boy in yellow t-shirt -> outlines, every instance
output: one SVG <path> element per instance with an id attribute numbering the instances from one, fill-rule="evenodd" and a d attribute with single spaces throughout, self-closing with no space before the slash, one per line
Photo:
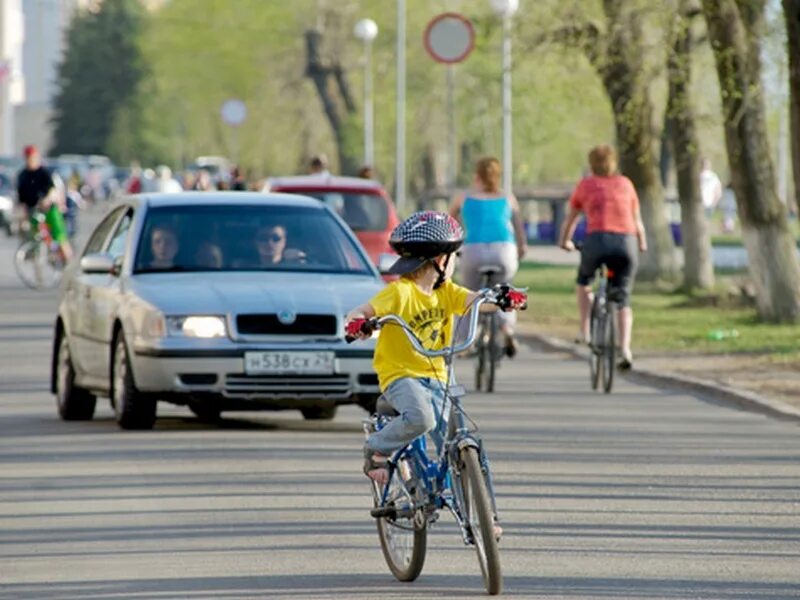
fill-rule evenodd
<path id="1" fill-rule="evenodd" d="M 353 309 L 346 318 L 348 334 L 364 339 L 370 335 L 363 326 L 367 319 L 391 314 L 398 315 L 406 321 L 427 350 L 439 350 L 449 345 L 452 337 L 453 315 L 463 315 L 479 295 L 450 281 L 455 267 L 452 256 L 463 242 L 464 232 L 456 220 L 444 213 L 427 211 L 414 214 L 396 228 L 390 237 L 390 245 L 401 255 L 389 271 L 402 277 L 388 285 L 367 303 Z M 365 443 L 365 472 L 370 478 L 383 483 L 388 475 L 385 465 L 388 456 L 417 437 L 434 429 L 443 404 L 447 372 L 444 358 L 430 359 L 417 353 L 400 327 L 391 325 L 382 329 L 376 345 L 373 362 L 381 390 L 387 400 L 399 414 L 382 429 L 372 434 Z M 524 295 L 518 294 L 505 304 L 512 310 L 524 304 Z M 484 304 L 481 309 L 487 311 L 497 310 L 497 306 Z"/>

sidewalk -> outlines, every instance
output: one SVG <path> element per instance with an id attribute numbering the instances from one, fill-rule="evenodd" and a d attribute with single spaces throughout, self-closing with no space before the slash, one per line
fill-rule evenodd
<path id="1" fill-rule="evenodd" d="M 692 388 L 701 393 L 713 395 L 771 413 L 800 418 L 800 373 L 794 364 L 780 364 L 774 355 L 755 353 L 706 354 L 670 351 L 659 351 L 636 349 L 634 332 L 634 369 L 630 377 L 666 385 Z M 520 321 L 520 333 L 556 350 L 569 352 L 587 358 L 586 349 L 575 346 L 570 339 L 565 339 L 569 328 L 551 322 L 544 325 Z M 567 253 L 554 246 L 531 246 L 525 261 L 560 266 L 578 266 L 579 252 Z M 575 303 L 573 298 L 564 301 Z"/>
<path id="2" fill-rule="evenodd" d="M 736 404 L 747 409 L 775 416 L 800 420 L 800 374 L 796 370 L 767 362 L 758 355 L 693 355 L 657 354 L 644 352 L 636 355 L 634 369 L 623 376 L 639 382 L 684 389 Z M 553 336 L 530 324 L 520 322 L 519 329 L 521 336 L 555 351 L 567 352 L 578 358 L 588 359 L 588 349 L 567 340 Z M 587 364 L 587 390 L 588 386 L 588 368 Z"/>

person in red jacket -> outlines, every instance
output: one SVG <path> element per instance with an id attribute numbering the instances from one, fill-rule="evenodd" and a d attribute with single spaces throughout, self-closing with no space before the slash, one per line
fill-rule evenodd
<path id="1" fill-rule="evenodd" d="M 582 249 L 576 289 L 580 320 L 580 341 L 587 342 L 590 337 L 590 312 L 593 300 L 592 283 L 596 270 L 605 263 L 613 274 L 609 285 L 619 290 L 619 335 L 621 355 L 620 369 L 629 369 L 632 365 L 631 341 L 633 314 L 629 301 L 638 262 L 637 252 L 645 252 L 647 248 L 646 235 L 640 212 L 639 200 L 632 182 L 626 177 L 617 173 L 617 154 L 611 146 L 604 144 L 592 149 L 588 156 L 592 174 L 580 180 L 569 201 L 569 210 L 561 231 L 559 245 L 567 251 L 576 250 L 572 238 L 580 215 L 585 213 L 587 224 L 587 236 Z"/>

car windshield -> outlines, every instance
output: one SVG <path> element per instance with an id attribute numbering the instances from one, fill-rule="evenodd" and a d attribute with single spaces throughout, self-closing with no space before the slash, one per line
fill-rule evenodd
<path id="1" fill-rule="evenodd" d="M 389 215 L 386 201 L 380 195 L 374 194 L 337 192 L 333 191 L 327 192 L 316 191 L 306 192 L 298 191 L 294 193 L 301 193 L 318 199 L 331 208 L 342 217 L 352 230 L 358 232 L 370 231 L 381 232 L 386 229 Z"/>
<path id="2" fill-rule="evenodd" d="M 225 204 L 221 205 L 167 206 L 155 207 L 148 210 L 136 254 L 134 273 L 195 271 L 286 271 L 373 274 L 373 270 L 355 243 L 329 212 L 320 208 L 286 206 Z"/>

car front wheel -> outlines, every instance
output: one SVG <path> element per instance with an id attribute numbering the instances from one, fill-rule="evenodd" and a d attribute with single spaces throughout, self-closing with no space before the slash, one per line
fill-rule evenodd
<path id="1" fill-rule="evenodd" d="M 62 420 L 92 420 L 95 411 L 96 397 L 86 390 L 75 385 L 75 373 L 71 358 L 68 339 L 66 334 L 62 332 L 59 338 L 55 367 L 56 401 L 59 415 Z"/>
<path id="2" fill-rule="evenodd" d="M 111 384 L 111 398 L 118 425 L 124 429 L 152 429 L 156 418 L 156 400 L 140 393 L 135 386 L 124 334 L 121 330 L 116 339 L 112 361 Z"/>

